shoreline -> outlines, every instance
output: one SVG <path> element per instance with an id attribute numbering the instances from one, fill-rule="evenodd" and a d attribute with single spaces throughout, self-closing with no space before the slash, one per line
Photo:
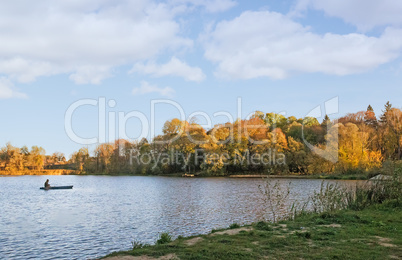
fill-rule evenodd
<path id="1" fill-rule="evenodd" d="M 27 170 L 11 172 L 4 171 L 0 171 L 0 176 L 30 176 L 38 175 L 36 176 L 45 175 L 80 175 L 77 170 L 65 169 L 44 169 L 42 170 Z"/>
<path id="2" fill-rule="evenodd" d="M 308 177 L 309 176 L 297 175 L 230 175 L 225 177 L 234 178 L 268 178 L 266 177 L 275 178 L 288 178 L 303 179 L 307 179 Z"/>
<path id="3" fill-rule="evenodd" d="M 80 172 L 76 170 L 62 169 L 46 169 L 44 170 L 35 170 L 27 171 L 11 172 L 0 171 L 0 177 L 23 176 L 58 175 L 68 175 L 91 176 L 150 176 L 171 177 L 194 178 L 265 178 L 269 177 L 272 178 L 295 179 L 323 179 L 346 180 L 368 180 L 372 177 L 369 175 L 376 176 L 382 173 L 372 174 L 330 174 L 322 174 L 300 175 L 295 174 L 279 175 L 250 174 L 237 174 L 222 176 L 215 176 L 191 175 L 179 173 L 175 174 L 144 175 L 122 174 L 102 174 L 104 173 L 96 174 L 89 174 Z"/>
<path id="4" fill-rule="evenodd" d="M 280 221 L 276 223 L 260 222 L 249 225 L 241 226 L 233 224 L 227 229 L 212 230 L 210 234 L 185 237 L 178 236 L 175 240 L 153 245 L 147 245 L 134 241 L 132 250 L 114 252 L 98 259 L 113 260 L 193 259 L 264 259 L 268 257 L 275 259 L 369 259 L 400 259 L 402 255 L 402 209 L 400 204 L 384 203 L 385 204 L 374 205 L 359 211 L 350 209 L 320 213 L 314 213 L 308 212 L 293 219 Z"/>

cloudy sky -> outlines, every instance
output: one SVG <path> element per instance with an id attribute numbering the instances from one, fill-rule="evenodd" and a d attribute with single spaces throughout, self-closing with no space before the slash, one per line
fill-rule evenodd
<path id="1" fill-rule="evenodd" d="M 228 121 L 227 112 L 235 119 L 240 111 L 243 118 L 253 111 L 275 112 L 303 117 L 316 107 L 335 97 L 339 99 L 339 113 L 330 116 L 335 119 L 349 112 L 365 110 L 370 103 L 378 115 L 388 99 L 395 107 L 401 107 L 402 87 L 402 1 L 396 0 L 224 0 L 172 0 L 162 1 L 140 0 L 37 0 L 0 1 L 0 146 L 10 141 L 15 146 L 42 145 L 48 154 L 59 151 L 69 154 L 83 146 L 71 140 L 65 130 L 65 115 L 71 105 L 83 99 L 97 101 L 98 105 L 80 106 L 72 115 L 72 128 L 77 135 L 84 138 L 98 137 L 99 131 L 99 105 L 102 98 L 106 100 L 106 124 L 118 128 L 118 113 L 138 115 L 130 118 L 124 128 L 127 138 L 136 139 L 142 134 L 141 117 L 150 120 L 153 109 L 157 135 L 165 121 L 180 116 L 179 110 L 171 104 L 159 104 L 151 109 L 151 100 L 167 99 L 180 105 L 186 117 L 198 111 L 210 116 L 212 124 Z M 198 123 L 208 123 L 202 116 L 198 116 Z"/>

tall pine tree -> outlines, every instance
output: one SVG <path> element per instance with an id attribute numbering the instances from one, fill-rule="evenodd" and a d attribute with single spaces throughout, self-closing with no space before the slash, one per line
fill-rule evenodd
<path id="1" fill-rule="evenodd" d="M 329 125 L 331 122 L 330 117 L 329 119 L 328 115 L 325 115 L 325 117 L 321 124 L 323 126 Z"/>
<path id="2" fill-rule="evenodd" d="M 387 123 L 387 118 L 386 114 L 392 109 L 392 105 L 388 100 L 384 107 L 383 113 L 380 117 L 380 123 L 384 125 Z"/>
<path id="3" fill-rule="evenodd" d="M 376 127 L 378 122 L 377 121 L 377 117 L 376 119 L 375 113 L 370 104 L 367 108 L 367 109 L 364 116 L 364 120 L 367 126 L 368 125 L 374 127 Z"/>

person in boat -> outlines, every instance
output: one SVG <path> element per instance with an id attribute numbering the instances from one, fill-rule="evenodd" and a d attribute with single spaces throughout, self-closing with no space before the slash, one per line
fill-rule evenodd
<path id="1" fill-rule="evenodd" d="M 50 188 L 49 179 L 47 179 L 44 185 L 45 188 Z"/>

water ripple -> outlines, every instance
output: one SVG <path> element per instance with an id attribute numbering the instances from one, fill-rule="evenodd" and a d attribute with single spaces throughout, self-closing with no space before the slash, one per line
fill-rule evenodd
<path id="1" fill-rule="evenodd" d="M 156 177 L 121 177 L 99 176 L 23 176 L 14 178 L 0 178 L 0 259 L 93 259 L 118 250 L 128 250 L 133 239 L 146 243 L 154 243 L 161 232 L 168 232 L 174 237 L 209 233 L 213 229 L 226 227 L 233 223 L 245 224 L 257 221 L 262 210 L 258 188 L 261 179 L 247 179 L 213 178 L 193 179 Z M 311 180 L 292 180 L 292 196 L 290 200 L 303 200 L 314 190 L 319 188 L 321 181 Z M 38 189 L 48 177 L 53 185 L 74 185 L 74 189 L 44 191 Z M 282 182 L 287 183 L 289 179 Z"/>

